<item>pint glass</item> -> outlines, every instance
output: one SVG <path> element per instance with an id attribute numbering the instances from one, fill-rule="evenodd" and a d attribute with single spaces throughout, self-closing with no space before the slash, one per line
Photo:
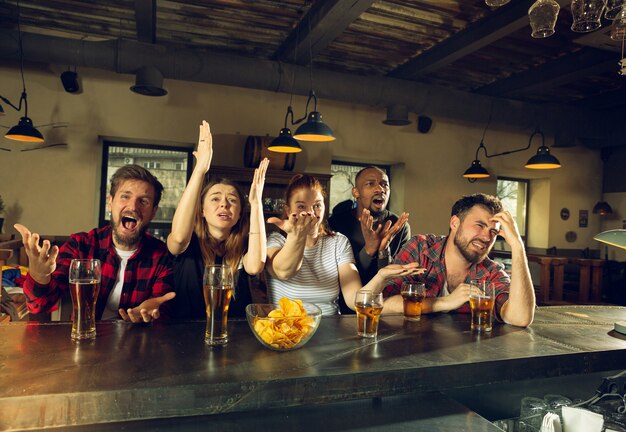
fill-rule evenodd
<path id="1" fill-rule="evenodd" d="M 425 297 L 425 284 L 421 283 L 408 283 L 406 282 L 402 284 L 401 293 L 403 300 L 403 304 L 404 318 L 409 321 L 421 321 L 422 303 Z"/>
<path id="2" fill-rule="evenodd" d="M 372 338 L 376 337 L 380 317 L 383 307 L 383 299 L 382 292 L 376 294 L 371 291 L 365 290 L 361 290 L 357 292 L 355 299 L 355 306 L 357 318 L 357 332 L 359 336 L 367 338 Z"/>
<path id="3" fill-rule="evenodd" d="M 493 315 L 495 302 L 495 287 L 493 283 L 486 281 L 472 280 L 470 284 L 470 289 L 469 300 L 471 312 L 471 329 L 480 332 L 490 332 L 492 328 Z"/>
<path id="4" fill-rule="evenodd" d="M 72 316 L 72 324 L 71 339 L 76 340 L 81 340 L 94 339 L 96 335 L 95 315 L 96 311 L 96 303 L 100 289 L 101 279 L 101 262 L 97 259 L 73 259 L 70 264 L 69 275 L 69 284 L 73 307 Z"/>
<path id="5" fill-rule="evenodd" d="M 209 265 L 205 267 L 203 282 L 203 291 L 206 308 L 207 322 L 205 334 L 205 342 L 209 345 L 222 345 L 228 343 L 227 325 L 229 305 L 234 289 L 232 269 L 228 266 L 222 265 Z"/>

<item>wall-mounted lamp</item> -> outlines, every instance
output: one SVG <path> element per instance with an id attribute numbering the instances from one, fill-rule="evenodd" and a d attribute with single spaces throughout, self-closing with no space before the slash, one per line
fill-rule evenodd
<path id="1" fill-rule="evenodd" d="M 601 215 L 599 216 L 603 216 L 614 213 L 613 212 L 613 210 L 611 206 L 605 201 L 598 201 L 594 206 L 592 212 L 592 213 L 597 214 Z"/>
<path id="2" fill-rule="evenodd" d="M 525 166 L 526 168 L 535 169 L 553 169 L 561 166 L 557 158 L 550 154 L 549 149 L 545 144 L 545 137 L 541 131 L 535 130 L 529 137 L 528 145 L 522 148 L 498 153 L 490 155 L 482 139 L 476 151 L 475 158 L 470 167 L 464 172 L 463 177 L 468 179 L 472 183 L 478 179 L 491 177 L 489 173 L 481 164 L 479 157 L 479 153 L 482 148 L 486 158 L 501 156 L 528 150 L 531 146 L 534 136 L 538 134 L 542 137 L 542 144 L 535 155 L 529 159 Z"/>

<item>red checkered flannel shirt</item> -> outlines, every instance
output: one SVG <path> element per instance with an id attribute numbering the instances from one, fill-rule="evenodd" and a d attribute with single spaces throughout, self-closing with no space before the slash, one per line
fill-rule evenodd
<path id="1" fill-rule="evenodd" d="M 24 285 L 24 292 L 27 298 L 27 306 L 31 313 L 49 313 L 57 308 L 57 301 L 69 288 L 68 276 L 71 259 L 99 259 L 101 263 L 101 286 L 96 305 L 96 318 L 101 319 L 109 295 L 116 283 L 121 261 L 116 253 L 112 238 L 112 228 L 108 226 L 87 232 L 72 234 L 69 241 L 61 247 L 56 264 L 56 269 L 52 275 L 50 283 L 46 285 L 37 284 L 28 273 Z M 170 255 L 164 243 L 146 233 L 142 239 L 138 249 L 128 261 L 124 274 L 124 280 L 119 308 L 126 309 L 137 306 L 144 301 L 152 297 L 162 296 L 173 289 L 173 273 Z M 161 315 L 166 317 L 171 315 L 168 311 L 168 301 L 160 307 Z"/>
<path id="2" fill-rule="evenodd" d="M 383 295 L 387 297 L 399 295 L 402 283 L 406 282 L 425 283 L 427 297 L 440 297 L 446 281 L 446 272 L 444 251 L 447 236 L 437 236 L 432 234 L 413 236 L 403 247 L 394 258 L 394 263 L 402 264 L 417 262 L 427 270 L 421 275 L 393 279 L 384 290 Z M 496 284 L 496 317 L 501 320 L 500 312 L 503 305 L 508 299 L 508 295 L 510 284 L 510 277 L 504 270 L 503 266 L 487 258 L 481 262 L 472 265 L 464 281 L 468 283 L 473 279 L 483 279 Z M 455 312 L 470 313 L 469 303 L 467 302 Z"/>

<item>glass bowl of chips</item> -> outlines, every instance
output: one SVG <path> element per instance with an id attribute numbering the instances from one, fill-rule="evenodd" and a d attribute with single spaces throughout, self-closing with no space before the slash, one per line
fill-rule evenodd
<path id="1" fill-rule="evenodd" d="M 248 323 L 255 337 L 267 348 L 277 351 L 288 351 L 300 348 L 308 342 L 316 331 L 321 320 L 322 313 L 319 307 L 311 303 L 304 303 L 299 300 L 292 300 L 282 297 L 277 304 L 250 304 L 246 306 L 246 312 Z"/>

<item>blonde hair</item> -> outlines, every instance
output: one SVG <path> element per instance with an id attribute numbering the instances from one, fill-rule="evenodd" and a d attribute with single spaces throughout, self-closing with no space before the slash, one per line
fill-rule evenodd
<path id="1" fill-rule="evenodd" d="M 196 214 L 194 230 L 198 238 L 204 265 L 210 265 L 215 264 L 216 252 L 220 250 L 220 243 L 210 234 L 207 222 L 203 216 L 202 208 L 204 199 L 207 194 L 212 187 L 218 184 L 230 186 L 234 188 L 241 204 L 239 218 L 237 222 L 232 228 L 223 246 L 224 252 L 222 264 L 231 267 L 234 276 L 235 275 L 246 249 L 245 243 L 249 229 L 249 214 L 246 210 L 246 202 L 243 194 L 237 185 L 233 182 L 227 179 L 220 178 L 212 181 L 205 185 L 196 204 Z"/>

